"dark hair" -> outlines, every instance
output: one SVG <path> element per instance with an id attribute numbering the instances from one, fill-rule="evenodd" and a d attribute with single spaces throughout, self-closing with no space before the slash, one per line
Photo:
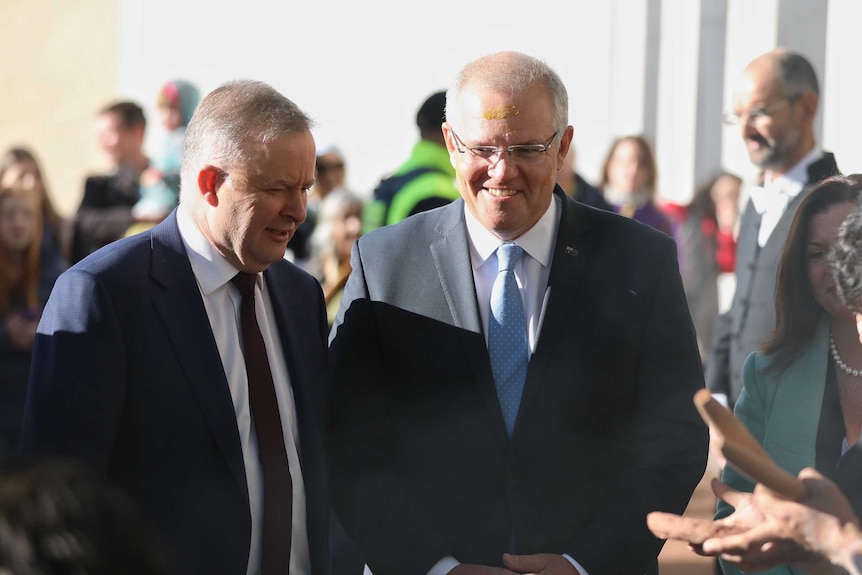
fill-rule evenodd
<path id="1" fill-rule="evenodd" d="M 809 92 L 819 96 L 819 85 L 816 72 L 808 59 L 801 54 L 793 51 L 781 49 L 776 52 L 775 61 L 779 87 L 785 97 L 793 96 Z"/>
<path id="2" fill-rule="evenodd" d="M 725 177 L 731 178 L 739 184 L 742 185 L 742 179 L 738 176 L 732 173 L 725 171 L 719 171 L 697 188 L 693 197 L 688 207 L 688 215 L 701 219 L 705 217 L 715 220 L 716 216 L 715 207 L 715 203 L 712 197 L 712 190 L 719 180 Z"/>
<path id="3" fill-rule="evenodd" d="M 22 575 L 111 575 L 119 573 L 134 575 L 154 575 L 166 573 L 161 549 L 136 508 L 124 494 L 72 460 L 27 457 L 6 461 L 0 469 L 0 571 Z"/>
<path id="4" fill-rule="evenodd" d="M 104 107 L 99 111 L 99 115 L 111 114 L 116 115 L 120 122 L 120 125 L 125 129 L 130 129 L 138 127 L 146 128 L 146 120 L 143 109 L 136 103 L 129 101 L 120 101 L 108 105 Z"/>
<path id="5" fill-rule="evenodd" d="M 829 255 L 829 259 L 839 296 L 846 307 L 858 313 L 862 304 L 862 203 L 857 201 L 856 207 L 847 217 L 840 227 L 835 242 Z"/>
<path id="6" fill-rule="evenodd" d="M 609 149 L 603 164 L 599 187 L 602 188 L 608 184 L 608 173 L 610 164 L 613 156 L 618 146 L 625 142 L 633 142 L 638 149 L 638 154 L 644 168 L 649 172 L 644 186 L 652 198 L 656 192 L 657 174 L 657 166 L 653 149 L 651 145 L 644 136 L 638 135 L 630 135 L 616 138 Z"/>
<path id="7" fill-rule="evenodd" d="M 848 176 L 836 176 L 823 180 L 803 198 L 797 209 L 789 230 L 779 261 L 776 283 L 775 298 L 776 327 L 771 336 L 761 347 L 762 353 L 775 356 L 770 368 L 779 371 L 787 367 L 798 358 L 808 344 L 823 310 L 816 301 L 807 274 L 807 246 L 810 224 L 813 217 L 823 213 L 835 205 L 856 203 L 862 190 L 862 173 Z"/>
<path id="8" fill-rule="evenodd" d="M 445 121 L 446 91 L 439 91 L 434 93 L 425 100 L 419 109 L 416 116 L 416 124 L 422 134 L 427 132 L 438 133 L 441 131 L 441 126 Z"/>

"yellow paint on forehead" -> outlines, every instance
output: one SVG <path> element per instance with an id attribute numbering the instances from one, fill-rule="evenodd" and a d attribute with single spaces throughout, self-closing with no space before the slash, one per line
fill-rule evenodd
<path id="1" fill-rule="evenodd" d="M 521 111 L 514 105 L 509 105 L 503 107 L 484 111 L 483 114 L 484 119 L 489 120 L 500 120 L 519 115 Z"/>

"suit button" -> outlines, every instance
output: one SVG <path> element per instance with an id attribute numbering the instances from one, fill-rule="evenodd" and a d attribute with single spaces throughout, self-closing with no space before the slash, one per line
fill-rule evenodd
<path id="1" fill-rule="evenodd" d="M 509 472 L 506 476 L 506 481 L 509 486 L 515 486 L 519 484 L 521 479 L 519 473 L 515 471 Z"/>

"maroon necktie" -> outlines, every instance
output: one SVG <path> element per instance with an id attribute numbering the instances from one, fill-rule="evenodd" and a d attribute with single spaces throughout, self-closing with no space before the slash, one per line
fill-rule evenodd
<path id="1" fill-rule="evenodd" d="M 241 293 L 241 328 L 251 410 L 257 439 L 264 486 L 263 512 L 262 554 L 261 575 L 283 575 L 288 573 L 291 545 L 292 515 L 292 482 L 283 437 L 283 433 L 273 381 L 263 340 L 256 317 L 254 291 L 257 274 L 240 272 L 231 280 Z"/>

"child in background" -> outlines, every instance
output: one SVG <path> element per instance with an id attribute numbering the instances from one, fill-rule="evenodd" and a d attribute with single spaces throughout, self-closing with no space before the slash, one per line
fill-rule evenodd
<path id="1" fill-rule="evenodd" d="M 182 149 L 186 128 L 200 100 L 199 90 L 191 83 L 181 80 L 174 80 L 165 84 L 159 92 L 157 105 L 162 125 L 168 133 L 161 156 L 154 159 L 153 165 L 141 175 L 141 198 L 132 209 L 134 219 L 146 225 L 133 225 L 129 233 L 138 232 L 163 219 L 178 203 Z"/>

